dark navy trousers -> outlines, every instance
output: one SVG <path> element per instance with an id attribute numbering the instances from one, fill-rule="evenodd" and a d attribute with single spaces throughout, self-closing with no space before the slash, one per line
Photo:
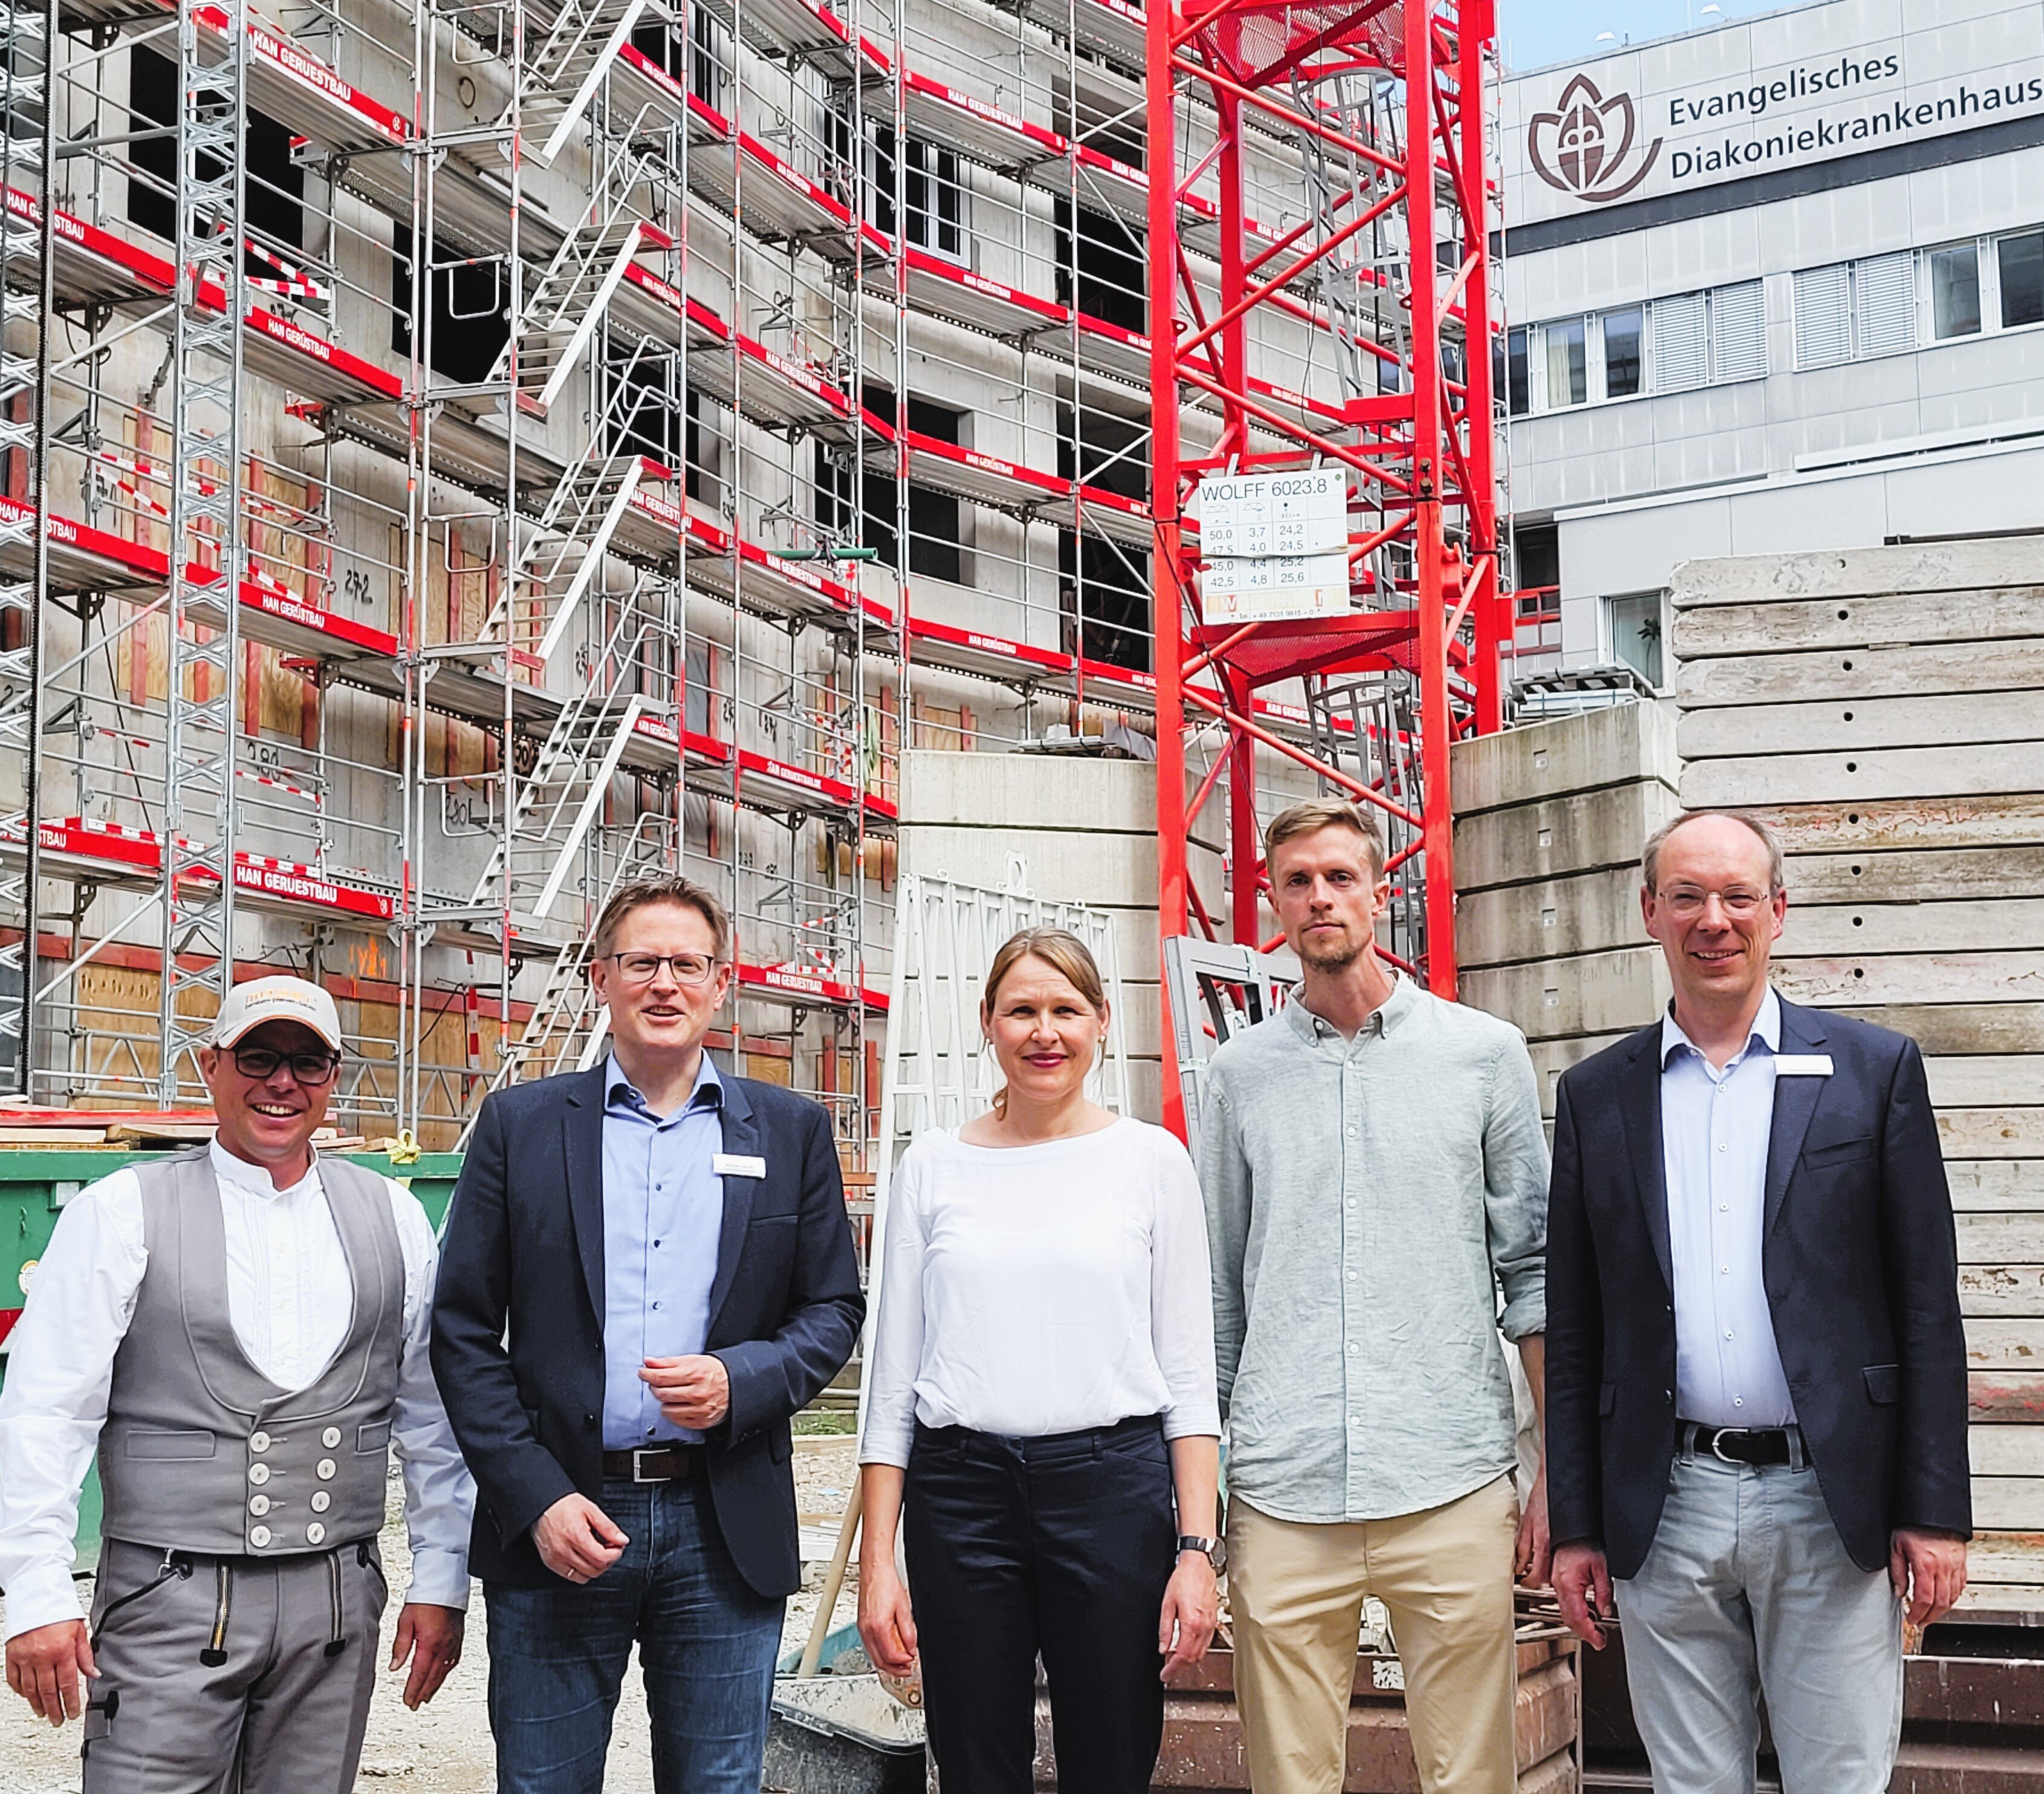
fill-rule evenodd
<path id="1" fill-rule="evenodd" d="M 1035 1749 L 1035 1665 L 1040 1655 L 1047 1684 L 1061 1794 L 1142 1794 L 1149 1788 L 1162 1734 L 1163 1696 L 1158 1638 L 1162 1598 L 1175 1562 L 1176 1522 L 1168 1451 L 1158 1417 L 1148 1416 L 1082 1432 L 1030 1439 L 1005 1438 L 959 1427 L 917 1428 L 905 1481 L 904 1542 L 923 1676 L 928 1734 L 944 1794 L 1029 1794 Z"/>

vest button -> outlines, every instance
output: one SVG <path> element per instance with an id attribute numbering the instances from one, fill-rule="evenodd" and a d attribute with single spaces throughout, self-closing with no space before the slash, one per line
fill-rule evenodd
<path id="1" fill-rule="evenodd" d="M 251 1450 L 258 1454 L 267 1452 L 271 1447 L 271 1441 L 270 1436 L 266 1431 L 258 1431 L 251 1435 L 248 1442 Z"/>
<path id="2" fill-rule="evenodd" d="M 252 1465 L 248 1471 L 248 1480 L 253 1485 L 259 1486 L 267 1483 L 270 1477 L 271 1471 L 267 1465 L 259 1462 Z"/>
<path id="3" fill-rule="evenodd" d="M 249 1539 L 252 1545 L 259 1549 L 267 1546 L 271 1543 L 272 1535 L 267 1526 L 258 1525 L 250 1529 Z"/>
<path id="4" fill-rule="evenodd" d="M 249 1512 L 259 1518 L 267 1514 L 271 1506 L 270 1498 L 260 1492 L 252 1497 L 248 1504 Z"/>
<path id="5" fill-rule="evenodd" d="M 329 1458 L 321 1459 L 316 1467 L 316 1473 L 322 1480 L 332 1479 L 336 1474 L 336 1466 L 334 1460 Z"/>
<path id="6" fill-rule="evenodd" d="M 305 1536 L 309 1543 L 316 1546 L 323 1542 L 326 1531 L 323 1524 L 313 1522 L 306 1527 Z"/>
<path id="7" fill-rule="evenodd" d="M 341 1430 L 336 1427 L 328 1427 L 322 1432 L 321 1442 L 323 1446 L 330 1450 L 338 1446 L 341 1442 Z"/>
<path id="8" fill-rule="evenodd" d="M 324 1513 L 330 1508 L 332 1497 L 328 1491 L 322 1489 L 314 1492 L 310 1498 L 309 1506 L 315 1513 Z"/>

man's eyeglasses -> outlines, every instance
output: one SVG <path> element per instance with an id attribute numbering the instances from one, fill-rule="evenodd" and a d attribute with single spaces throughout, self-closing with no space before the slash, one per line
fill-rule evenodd
<path id="1" fill-rule="evenodd" d="M 281 1066 L 288 1066 L 295 1081 L 302 1087 L 318 1088 L 330 1081 L 339 1070 L 340 1056 L 332 1053 L 304 1053 L 285 1054 L 262 1047 L 236 1047 L 230 1051 L 236 1070 L 242 1076 L 259 1081 L 267 1081 Z"/>
<path id="2" fill-rule="evenodd" d="M 620 976 L 628 985 L 642 985 L 653 982 L 663 966 L 669 967 L 674 982 L 683 987 L 699 987 L 709 981 L 720 962 L 713 957 L 693 954 L 665 955 L 635 952 L 602 955 L 616 964 Z"/>
<path id="3" fill-rule="evenodd" d="M 1660 893 L 1661 900 L 1677 919 L 1692 919 L 1701 915 L 1711 897 L 1716 897 L 1726 916 L 1735 920 L 1749 920 L 1770 901 L 1767 893 L 1740 887 L 1712 893 L 1685 885 Z"/>

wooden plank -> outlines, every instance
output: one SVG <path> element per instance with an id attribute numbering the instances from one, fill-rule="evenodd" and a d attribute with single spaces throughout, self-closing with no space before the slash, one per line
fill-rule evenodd
<path id="1" fill-rule="evenodd" d="M 1946 850 L 1930 848 L 1894 852 L 1819 853 L 1792 855 L 1786 862 L 1792 905 L 1828 902 L 1903 902 L 2032 897 L 2044 893 L 2044 846 Z"/>
<path id="2" fill-rule="evenodd" d="M 2044 1265 L 1972 1265 L 1961 1263 L 1958 1285 L 1962 1315 L 1967 1317 L 2044 1320 Z"/>
<path id="3" fill-rule="evenodd" d="M 1965 643 L 1824 650 L 1678 661 L 1674 695 L 1681 709 L 1967 692 L 2003 691 L 2044 686 L 2044 640 L 2031 637 L 1999 641 L 1987 652 L 1977 643 Z"/>
<path id="4" fill-rule="evenodd" d="M 1928 1058 L 1925 1062 L 1931 1099 L 1939 1108 L 1992 1108 L 2044 1102 L 2044 1053 Z"/>
<path id="5" fill-rule="evenodd" d="M 1969 1319 L 1965 1323 L 1967 1362 L 1970 1369 L 2009 1370 L 2044 1369 L 2044 1322 L 2030 1319 Z"/>
<path id="6" fill-rule="evenodd" d="M 1779 959 L 1775 964 L 1774 981 L 1781 993 L 1793 1000 L 1823 1006 L 1890 1003 L 1918 1004 L 1946 1000 L 1959 1004 L 2027 1001 L 2044 999 L 2044 951 L 2012 951 L 1999 953 L 1931 953 Z"/>
<path id="7" fill-rule="evenodd" d="M 2009 538 L 1908 544 L 1850 550 L 1697 559 L 1677 566 L 1671 581 L 1673 601 L 1680 609 L 1708 604 L 1954 590 L 1980 586 L 2025 585 L 2035 579 L 2038 564 L 2034 540 Z"/>
<path id="8" fill-rule="evenodd" d="M 2044 1370 L 2005 1372 L 1974 1370 L 1969 1373 L 1969 1412 L 1973 1424 L 2032 1425 L 2044 1423 Z"/>
<path id="9" fill-rule="evenodd" d="M 1776 952 L 1781 957 L 1809 957 L 1860 953 L 1891 954 L 1927 951 L 2001 954 L 2010 950 L 2044 949 L 2044 897 L 1888 905 L 1791 905 Z"/>
<path id="10" fill-rule="evenodd" d="M 1974 1476 L 2008 1476 L 2044 1477 L 2044 1426 L 1992 1424 L 1969 1426 L 1968 1434 L 1969 1463 Z"/>
<path id="11" fill-rule="evenodd" d="M 2044 1210 L 2044 1161 L 2015 1159 L 1948 1159 L 1945 1164 L 1947 1180 L 1954 1210 L 1985 1212 L 2003 1211 Z"/>
<path id="12" fill-rule="evenodd" d="M 1999 1529 L 2019 1530 L 2044 1529 L 2044 1477 L 1975 1477 L 1972 1486 L 1973 1517 L 1976 1526 Z"/>
<path id="13" fill-rule="evenodd" d="M 1977 643 L 2044 636 L 2044 587 L 1967 587 L 1945 593 L 1928 604 L 1918 594 L 1892 592 L 1843 599 L 1825 598 L 1695 605 L 1676 613 L 1671 634 L 1673 650 L 1677 659 L 1769 654 L 1788 650 L 1830 647 L 1849 651 L 1878 644 L 1966 641 Z"/>
<path id="14" fill-rule="evenodd" d="M 2026 690 L 1992 693 L 1786 703 L 1749 709 L 1696 709 L 1681 714 L 1677 741 L 1684 761 L 1769 753 L 2044 739 L 2044 691 Z"/>
<path id="15" fill-rule="evenodd" d="M 1839 802 L 2031 793 L 2044 789 L 2044 742 L 2013 742 L 1996 744 L 1850 750 L 1699 760 L 1685 766 L 1679 787 L 1682 804 L 1689 809 L 1719 809 L 1806 802 Z"/>
<path id="16" fill-rule="evenodd" d="M 1950 1157 L 1969 1158 L 2034 1158 L 2044 1157 L 2044 1107 L 1941 1109 L 1935 1116 L 1942 1147 Z"/>
<path id="17" fill-rule="evenodd" d="M 1910 1035 L 1928 1055 L 2000 1055 L 2044 1051 L 2044 1004 L 1956 1004 L 1894 1005 L 1841 1008 L 1838 1012 Z"/>
<path id="18" fill-rule="evenodd" d="M 1775 830 L 1787 854 L 1887 850 L 1992 848 L 2044 845 L 2044 793 L 1815 804 L 1744 806 Z"/>
<path id="19" fill-rule="evenodd" d="M 1453 837 L 1457 895 L 1490 888 L 1557 878 L 1579 872 L 1619 866 L 1636 867 L 1646 837 L 1680 812 L 1681 805 L 1672 782 L 1643 782 L 1521 805 L 1473 816 L 1457 815 Z"/>

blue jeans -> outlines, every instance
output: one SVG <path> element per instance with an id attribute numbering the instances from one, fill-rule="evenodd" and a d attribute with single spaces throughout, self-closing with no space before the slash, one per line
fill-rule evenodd
<path id="1" fill-rule="evenodd" d="M 594 1582 L 578 1587 L 559 1580 L 540 1589 L 486 1584 L 490 1723 L 497 1746 L 498 1794 L 601 1794 L 613 1716 L 632 1646 L 639 1644 L 651 1715 L 654 1785 L 659 1794 L 758 1794 L 785 1603 L 759 1596 L 739 1575 L 722 1539 L 706 1486 L 700 1479 L 645 1485 L 605 1481 L 599 1504 L 631 1541 L 620 1560 Z"/>

